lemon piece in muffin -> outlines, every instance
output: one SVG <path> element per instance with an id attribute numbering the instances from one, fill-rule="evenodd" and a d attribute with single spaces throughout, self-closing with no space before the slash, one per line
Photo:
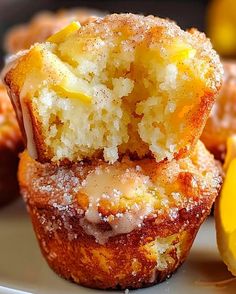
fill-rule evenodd
<path id="1" fill-rule="evenodd" d="M 62 42 L 74 32 L 78 30 L 81 26 L 79 22 L 73 21 L 75 22 L 72 22 L 67 26 L 61 30 L 51 36 L 46 40 L 49 42 L 56 43 L 60 43 Z"/>

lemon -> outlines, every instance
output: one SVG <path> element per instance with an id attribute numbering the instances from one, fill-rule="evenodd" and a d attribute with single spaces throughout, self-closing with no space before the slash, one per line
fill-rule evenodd
<path id="1" fill-rule="evenodd" d="M 236 135 L 234 135 L 230 137 L 227 140 L 227 153 L 225 158 L 224 167 L 225 172 L 228 168 L 231 161 L 235 158 L 236 158 Z"/>
<path id="2" fill-rule="evenodd" d="M 224 167 L 226 171 L 226 174 L 220 197 L 218 197 L 215 207 L 215 216 L 216 224 L 217 240 L 218 248 L 223 261 L 227 266 L 229 271 L 236 277 L 236 136 L 228 138 L 227 145 L 227 152 L 226 159 Z"/>
<path id="3" fill-rule="evenodd" d="M 58 95 L 60 95 L 64 97 L 66 97 L 78 99 L 82 102 L 83 102 L 87 104 L 91 103 L 92 99 L 92 97 L 82 92 L 78 89 L 71 87 L 73 86 L 61 85 L 60 84 L 58 85 L 53 86 L 54 91 L 58 93 Z"/>
<path id="4" fill-rule="evenodd" d="M 179 41 L 175 41 L 172 46 L 172 47 L 170 51 L 170 58 L 172 62 L 181 62 L 185 59 L 189 59 L 194 57 L 196 53 L 196 50 L 191 47 L 191 46 Z"/>
<path id="5" fill-rule="evenodd" d="M 207 28 L 208 34 L 214 47 L 219 54 L 225 56 L 235 56 L 236 52 L 236 0 L 212 0 L 209 4 L 207 14 Z"/>
<path id="6" fill-rule="evenodd" d="M 56 43 L 58 43 L 57 44 L 62 42 L 70 35 L 79 29 L 80 29 L 81 26 L 79 22 L 75 21 L 72 22 L 64 28 L 51 36 L 47 39 L 47 42 Z"/>

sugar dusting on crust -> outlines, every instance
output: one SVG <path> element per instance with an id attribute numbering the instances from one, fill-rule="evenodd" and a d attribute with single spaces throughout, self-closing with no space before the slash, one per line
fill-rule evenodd
<path id="1" fill-rule="evenodd" d="M 24 197 L 27 202 L 40 203 L 55 210 L 54 214 L 61 216 L 54 220 L 42 219 L 46 229 L 51 232 L 57 230 L 62 226 L 67 228 L 69 239 L 78 237 L 71 234 L 75 225 L 68 220 L 74 215 L 84 232 L 94 237 L 98 243 L 103 244 L 111 237 L 121 234 L 127 234 L 136 229 L 141 229 L 149 219 L 154 219 L 157 225 L 165 219 L 175 221 L 183 211 L 190 212 L 206 198 L 217 195 L 221 181 L 219 170 L 212 157 L 206 150 L 202 144 L 198 143 L 197 147 L 190 157 L 169 163 L 157 163 L 153 160 L 130 161 L 127 157 L 121 162 L 110 165 L 99 160 L 92 163 L 81 162 L 70 166 L 55 166 L 48 164 L 41 165 L 29 158 L 27 154 L 22 155 L 20 170 L 22 165 L 27 164 L 27 170 L 20 174 L 20 181 Z M 196 217 L 201 218 L 202 210 Z"/>

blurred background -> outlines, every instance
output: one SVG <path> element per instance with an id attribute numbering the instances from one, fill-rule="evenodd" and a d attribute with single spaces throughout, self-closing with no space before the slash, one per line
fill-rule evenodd
<path id="1" fill-rule="evenodd" d="M 210 1 L 204 0 L 144 0 L 98 0 L 77 1 L 47 0 L 0 0 L 0 59 L 0 63 L 3 63 L 4 50 L 3 45 L 3 37 L 8 28 L 14 25 L 26 22 L 36 13 L 41 10 L 50 10 L 54 11 L 62 8 L 81 7 L 95 8 L 107 12 L 128 12 L 141 13 L 145 15 L 152 14 L 173 19 L 183 28 L 197 27 L 200 31 L 206 31 L 206 11 Z"/>
<path id="2" fill-rule="evenodd" d="M 194 27 L 206 32 L 211 38 L 215 49 L 224 57 L 231 57 L 236 55 L 236 0 L 157 0 L 89 0 L 85 1 L 57 0 L 0 0 L 0 65 L 2 65 L 5 53 L 3 41 L 7 30 L 14 25 L 27 22 L 38 12 L 42 10 L 48 10 L 55 11 L 63 8 L 84 7 L 97 9 L 103 12 L 127 12 L 140 13 L 146 15 L 151 14 L 175 20 L 183 29 Z"/>

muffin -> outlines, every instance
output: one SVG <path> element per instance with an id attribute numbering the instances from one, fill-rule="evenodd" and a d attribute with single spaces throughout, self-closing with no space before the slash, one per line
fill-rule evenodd
<path id="1" fill-rule="evenodd" d="M 163 281 L 173 273 L 186 258 L 199 227 L 209 213 L 221 184 L 221 170 L 203 144 L 198 140 L 221 84 L 222 68 L 218 56 L 205 36 L 194 30 L 185 33 L 173 22 L 155 17 L 129 14 L 113 14 L 86 24 L 80 28 L 78 23 L 74 22 L 47 39 L 45 43 L 35 45 L 14 60 L 6 69 L 4 78 L 26 140 L 27 150 L 21 156 L 18 175 L 21 191 L 27 206 L 41 250 L 51 268 L 61 276 L 84 286 L 103 289 L 138 288 L 147 286 Z"/>
<path id="2" fill-rule="evenodd" d="M 44 42 L 47 38 L 61 29 L 67 25 L 72 21 L 77 20 L 83 25 L 89 22 L 94 20 L 98 16 L 103 16 L 104 14 L 100 11 L 85 9 L 77 8 L 72 9 L 66 9 L 55 12 L 44 11 L 37 14 L 26 24 L 17 25 L 8 31 L 5 37 L 4 43 L 5 51 L 10 54 L 18 53 L 18 51 L 30 48 L 30 46 L 37 42 Z"/>
<path id="3" fill-rule="evenodd" d="M 15 114 L 5 88 L 1 82 L 0 84 L 0 205 L 4 204 L 14 198 L 18 195 L 17 171 L 18 161 L 18 153 L 23 149 L 23 143 L 21 137 L 20 131 L 18 126 Z"/>
<path id="4" fill-rule="evenodd" d="M 66 166 L 60 166 L 50 163 L 42 164 L 32 159 L 26 152 L 21 155 L 19 170 L 19 180 L 21 191 L 27 206 L 41 250 L 50 267 L 61 276 L 84 286 L 103 289 L 134 288 L 145 287 L 162 281 L 169 277 L 183 262 L 187 256 L 199 227 L 208 214 L 220 187 L 221 180 L 219 168 L 216 164 L 212 155 L 207 151 L 202 143 L 198 142 L 193 152 L 187 158 L 158 163 L 153 159 L 132 160 L 125 155 L 122 160 L 111 165 L 102 160 L 82 161 Z"/>
<path id="5" fill-rule="evenodd" d="M 195 145 L 201 133 L 221 84 L 222 68 L 218 57 L 205 35 L 193 30 L 186 32 L 181 30 L 175 23 L 152 16 L 147 17 L 129 14 L 114 14 L 87 24 L 63 39 L 37 44 L 15 62 L 14 66 L 6 73 L 5 80 L 14 105 L 18 105 L 25 121 L 28 150 L 31 156 L 41 162 L 54 162 L 58 163 L 75 162 L 88 158 L 100 158 L 112 164 L 125 154 L 135 158 L 153 157 L 158 162 L 186 156 Z"/>
<path id="6" fill-rule="evenodd" d="M 232 61 L 223 61 L 224 69 L 224 75 L 223 84 L 219 94 L 213 107 L 209 117 L 202 135 L 201 139 L 209 150 L 214 154 L 217 159 L 224 161 L 226 152 L 226 147 L 227 139 L 231 136 L 236 134 L 236 62 Z"/>

